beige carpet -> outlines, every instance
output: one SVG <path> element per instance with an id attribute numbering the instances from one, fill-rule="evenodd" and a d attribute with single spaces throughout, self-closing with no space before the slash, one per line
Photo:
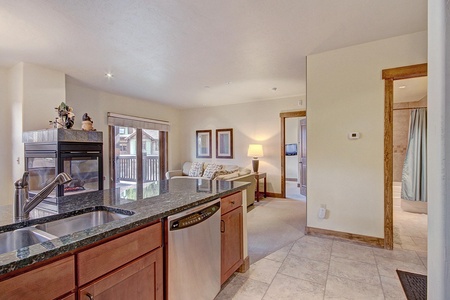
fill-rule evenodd
<path id="1" fill-rule="evenodd" d="M 248 247 L 250 262 L 251 264 L 280 249 L 289 244 L 293 243 L 304 235 L 304 231 L 306 224 L 306 202 L 297 200 L 274 198 L 264 198 L 259 202 L 255 202 L 254 207 L 250 207 L 247 218 L 248 234 Z"/>

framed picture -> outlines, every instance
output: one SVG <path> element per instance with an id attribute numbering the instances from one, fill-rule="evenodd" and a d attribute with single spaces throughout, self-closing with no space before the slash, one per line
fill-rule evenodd
<path id="1" fill-rule="evenodd" d="M 216 132 L 216 158 L 221 158 L 232 159 L 233 157 L 233 129 L 229 128 L 230 129 L 217 129 Z"/>
<path id="2" fill-rule="evenodd" d="M 197 131 L 196 132 L 196 158 L 211 158 L 212 156 L 212 141 L 211 143 L 212 131 L 210 130 L 199 130 Z"/>

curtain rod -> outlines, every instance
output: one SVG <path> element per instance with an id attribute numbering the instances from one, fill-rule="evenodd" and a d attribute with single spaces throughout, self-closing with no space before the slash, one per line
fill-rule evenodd
<path id="1" fill-rule="evenodd" d="M 107 114 L 108 118 L 109 117 L 125 119 L 139 121 L 156 123 L 168 125 L 170 125 L 170 122 L 161 120 L 151 119 L 133 116 L 120 114 L 109 112 Z"/>
<path id="2" fill-rule="evenodd" d="M 412 107 L 398 108 L 393 108 L 394 112 L 396 110 L 403 110 L 412 109 L 427 108 L 427 106 L 423 106 L 425 107 Z"/>

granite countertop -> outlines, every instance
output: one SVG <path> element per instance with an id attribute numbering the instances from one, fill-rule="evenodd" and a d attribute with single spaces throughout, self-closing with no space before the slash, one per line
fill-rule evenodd
<path id="1" fill-rule="evenodd" d="M 44 242 L 40 244 L 36 244 L 0 255 L 0 275 L 4 274 L 65 253 L 137 227 L 157 221 L 168 216 L 227 195 L 246 188 L 250 183 L 230 181 L 216 181 L 186 178 L 181 178 L 149 183 L 137 186 L 133 185 L 107 190 L 90 192 L 56 198 L 53 202 L 44 201 L 35 209 L 31 212 L 29 221 L 14 223 L 12 214 L 13 210 L 12 205 L 6 206 L 0 206 L 0 233 L 71 216 L 84 212 L 92 211 L 103 207 L 119 211 L 131 211 L 135 213 L 128 217 Z"/>

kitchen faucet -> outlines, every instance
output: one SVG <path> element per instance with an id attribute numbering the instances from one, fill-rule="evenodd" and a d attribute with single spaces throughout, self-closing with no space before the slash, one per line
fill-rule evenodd
<path id="1" fill-rule="evenodd" d="M 29 172 L 25 171 L 21 179 L 17 180 L 15 183 L 14 215 L 15 222 L 25 221 L 29 219 L 29 212 L 33 209 L 44 199 L 51 193 L 56 186 L 60 184 L 64 184 L 71 181 L 72 179 L 68 174 L 63 172 L 58 174 L 55 178 L 32 198 L 30 200 L 28 197 L 28 182 Z"/>

